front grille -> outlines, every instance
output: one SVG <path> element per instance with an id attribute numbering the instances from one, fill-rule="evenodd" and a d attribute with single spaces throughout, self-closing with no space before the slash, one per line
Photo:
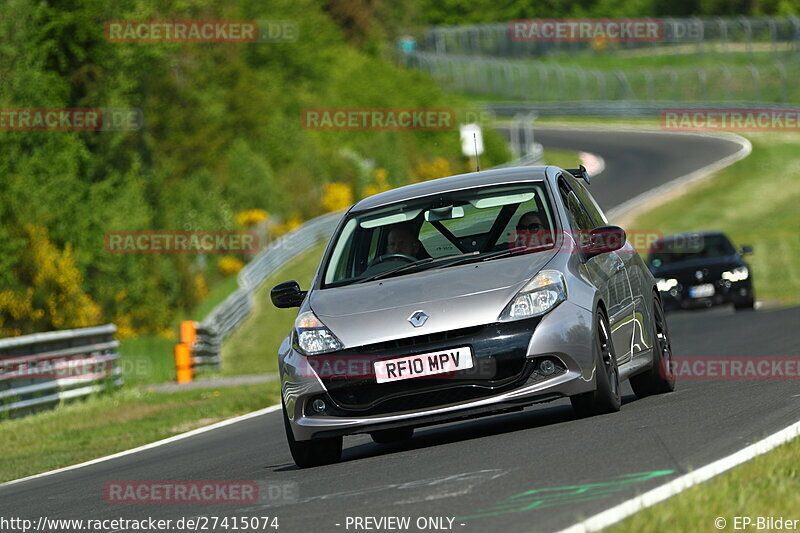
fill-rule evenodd
<path id="1" fill-rule="evenodd" d="M 374 361 L 395 358 L 464 346 L 471 347 L 475 366 L 471 369 L 459 371 L 447 376 L 410 379 L 378 384 L 373 375 L 321 377 L 328 392 L 329 401 L 342 416 L 358 414 L 378 414 L 417 409 L 477 399 L 510 390 L 525 383 L 534 370 L 526 358 L 527 348 L 533 331 L 541 319 L 535 318 L 521 321 L 468 328 L 369 345 L 337 353 L 336 357 L 366 361 L 370 368 Z"/>
<path id="2" fill-rule="evenodd" d="M 411 348 L 427 346 L 447 341 L 455 341 L 466 338 L 479 332 L 484 329 L 484 325 L 475 327 L 465 328 L 398 339 L 367 345 L 360 347 L 354 348 L 353 351 L 360 354 L 368 354 L 400 349 L 405 350 Z"/>

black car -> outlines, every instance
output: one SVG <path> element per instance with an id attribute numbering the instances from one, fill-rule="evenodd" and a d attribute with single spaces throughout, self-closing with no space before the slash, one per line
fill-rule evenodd
<path id="1" fill-rule="evenodd" d="M 752 309 L 755 304 L 751 269 L 742 256 L 752 252 L 752 248 L 746 245 L 737 250 L 726 235 L 720 232 L 700 232 L 672 235 L 659 239 L 651 247 L 647 262 L 649 268 L 657 281 L 657 285 L 666 309 L 683 309 L 732 303 L 736 309 Z"/>

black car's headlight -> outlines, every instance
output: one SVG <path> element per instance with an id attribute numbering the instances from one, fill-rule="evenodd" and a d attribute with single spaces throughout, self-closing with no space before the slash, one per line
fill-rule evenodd
<path id="1" fill-rule="evenodd" d="M 662 278 L 657 278 L 657 287 L 660 292 L 668 292 L 672 289 L 678 286 L 678 280 L 673 278 L 666 279 Z"/>
<path id="2" fill-rule="evenodd" d="M 566 285 L 564 277 L 560 272 L 552 270 L 543 270 L 524 286 L 506 307 L 499 317 L 499 321 L 511 321 L 540 316 L 547 313 L 567 298 Z"/>
<path id="3" fill-rule="evenodd" d="M 336 351 L 342 349 L 343 345 L 336 337 L 316 316 L 312 311 L 307 311 L 300 314 L 296 319 L 294 328 L 298 346 L 305 355 L 316 355 Z"/>
<path id="4" fill-rule="evenodd" d="M 749 269 L 745 266 L 741 266 L 724 272 L 720 275 L 722 279 L 727 281 L 734 282 L 742 281 L 746 280 L 749 276 Z"/>

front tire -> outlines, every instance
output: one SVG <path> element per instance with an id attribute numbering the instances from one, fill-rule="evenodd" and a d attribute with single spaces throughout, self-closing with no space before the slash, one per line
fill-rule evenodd
<path id="1" fill-rule="evenodd" d="M 755 302 L 754 298 L 751 294 L 748 298 L 742 301 L 738 301 L 734 303 L 734 309 L 737 311 L 742 311 L 753 310 Z"/>
<path id="2" fill-rule="evenodd" d="M 641 398 L 652 395 L 675 391 L 675 377 L 671 374 L 670 364 L 672 360 L 672 350 L 665 315 L 659 298 L 654 297 L 653 322 L 654 339 L 653 352 L 653 365 L 648 371 L 629 378 L 632 388 L 637 397 Z"/>
<path id="3" fill-rule="evenodd" d="M 595 321 L 595 332 L 593 346 L 595 365 L 595 378 L 596 390 L 589 392 L 569 397 L 573 408 L 578 416 L 583 417 L 619 411 L 621 406 L 619 375 L 618 366 L 607 320 L 604 314 L 598 310 Z"/>
<path id="4" fill-rule="evenodd" d="M 301 468 L 307 468 L 340 462 L 341 458 L 343 439 L 342 437 L 321 438 L 304 441 L 295 441 L 287 414 L 285 405 L 282 401 L 283 409 L 283 416 L 286 435 L 292 457 L 296 465 Z"/>

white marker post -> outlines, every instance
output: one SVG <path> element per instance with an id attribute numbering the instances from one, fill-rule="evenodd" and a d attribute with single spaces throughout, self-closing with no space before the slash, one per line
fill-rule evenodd
<path id="1" fill-rule="evenodd" d="M 479 163 L 478 158 L 484 151 L 484 147 L 481 127 L 477 124 L 472 123 L 460 126 L 460 135 L 462 147 L 462 153 L 473 160 L 475 170 L 479 170 Z"/>

